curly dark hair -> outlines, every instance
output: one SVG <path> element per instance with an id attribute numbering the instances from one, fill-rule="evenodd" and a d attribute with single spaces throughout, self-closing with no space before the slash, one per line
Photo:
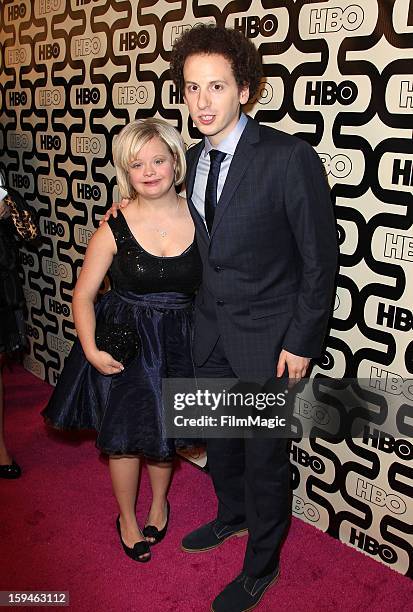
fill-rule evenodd
<path id="1" fill-rule="evenodd" d="M 255 96 L 263 73 L 261 59 L 255 45 L 239 31 L 210 24 L 199 24 L 184 32 L 180 38 L 176 40 L 172 50 L 170 65 L 170 72 L 172 79 L 182 93 L 184 89 L 184 82 L 183 69 L 185 61 L 189 56 L 197 54 L 215 54 L 224 56 L 230 62 L 235 79 L 240 89 L 248 84 L 250 99 Z"/>

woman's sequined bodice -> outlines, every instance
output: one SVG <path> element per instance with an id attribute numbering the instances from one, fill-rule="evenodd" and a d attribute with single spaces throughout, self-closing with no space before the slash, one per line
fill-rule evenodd
<path id="1" fill-rule="evenodd" d="M 202 265 L 195 240 L 182 254 L 174 257 L 164 257 L 152 255 L 142 248 L 133 236 L 121 211 L 119 211 L 117 218 L 111 217 L 108 222 L 114 236 L 117 247 L 117 253 L 114 257 L 109 272 L 113 289 L 123 291 L 132 291 L 139 294 L 165 292 L 176 292 L 188 294 L 193 294 L 200 285 L 202 272 Z"/>

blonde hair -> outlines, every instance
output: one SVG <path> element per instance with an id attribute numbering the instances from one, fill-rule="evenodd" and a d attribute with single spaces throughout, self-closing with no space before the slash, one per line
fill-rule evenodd
<path id="1" fill-rule="evenodd" d="M 159 138 L 167 147 L 175 159 L 175 185 L 181 185 L 185 179 L 186 169 L 185 145 L 181 136 L 175 128 L 162 119 L 154 118 L 148 118 L 146 119 L 134 120 L 123 128 L 114 140 L 113 147 L 113 157 L 117 178 L 118 187 L 121 197 L 126 198 L 132 198 L 136 197 L 136 193 L 130 183 L 129 176 L 129 168 L 130 162 L 136 159 L 142 147 L 155 137 Z"/>

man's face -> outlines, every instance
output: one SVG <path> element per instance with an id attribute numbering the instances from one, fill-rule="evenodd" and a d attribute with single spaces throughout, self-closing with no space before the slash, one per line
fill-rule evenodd
<path id="1" fill-rule="evenodd" d="M 248 85 L 240 90 L 235 79 L 230 62 L 223 55 L 211 54 L 196 54 L 188 57 L 185 62 L 183 71 L 185 84 L 184 93 L 184 100 L 188 107 L 191 117 L 199 131 L 208 138 L 213 146 L 218 146 L 221 141 L 225 139 L 237 124 L 239 116 L 240 105 L 247 103 L 249 96 L 249 90 Z"/>

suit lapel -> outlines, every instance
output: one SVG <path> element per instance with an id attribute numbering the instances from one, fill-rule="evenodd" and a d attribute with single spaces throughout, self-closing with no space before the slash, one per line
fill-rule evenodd
<path id="1" fill-rule="evenodd" d="M 230 202 L 233 195 L 245 173 L 248 165 L 254 155 L 254 149 L 253 144 L 259 141 L 259 124 L 248 116 L 248 123 L 245 128 L 235 151 L 217 207 L 215 213 L 211 236 L 213 236 Z"/>
<path id="2" fill-rule="evenodd" d="M 194 187 L 197 166 L 199 158 L 204 146 L 204 142 L 203 140 L 194 146 L 194 151 L 191 150 L 190 160 L 188 159 L 186 183 L 186 196 L 190 212 L 195 224 L 198 229 L 207 232 L 203 220 L 192 201 L 192 195 Z"/>
<path id="3" fill-rule="evenodd" d="M 189 202 L 192 198 L 192 195 L 194 186 L 196 171 L 199 158 L 204 146 L 204 142 L 203 140 L 193 147 L 187 157 L 187 166 L 186 189 L 187 199 Z"/>

